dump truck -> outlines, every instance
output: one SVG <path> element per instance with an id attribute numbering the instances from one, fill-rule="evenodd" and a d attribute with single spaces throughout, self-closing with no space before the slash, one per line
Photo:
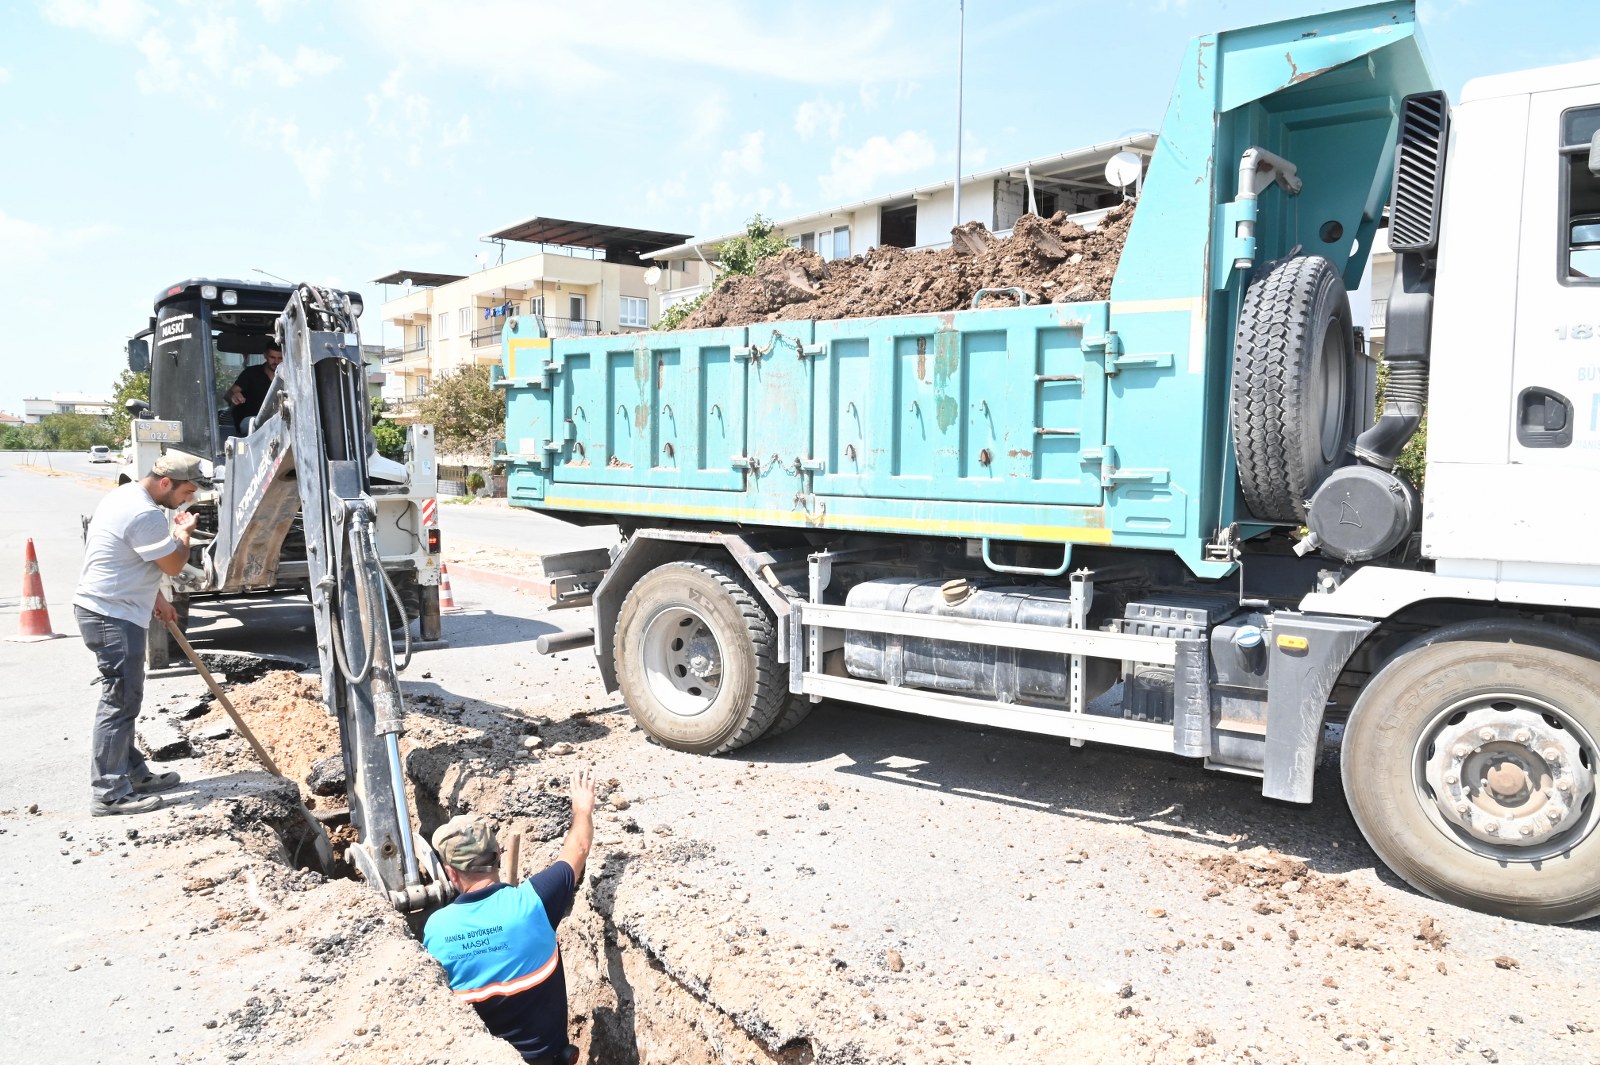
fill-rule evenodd
<path id="1" fill-rule="evenodd" d="M 148 325 L 128 339 L 129 368 L 150 374 L 150 401 L 134 401 L 130 465 L 118 480 L 138 479 L 169 447 L 193 454 L 213 468 L 218 490 L 200 495 L 190 508 L 197 518 L 193 563 L 163 586 L 184 625 L 194 599 L 226 599 L 266 593 L 310 594 L 311 582 L 304 529 L 285 446 L 295 400 L 285 380 L 276 381 L 257 416 L 236 425 L 226 396 L 240 371 L 263 354 L 296 290 L 293 286 L 222 278 L 188 278 L 159 290 Z M 416 621 L 423 641 L 440 639 L 439 562 L 441 545 L 437 519 L 437 469 L 432 426 L 410 425 L 403 462 L 373 453 L 366 457 L 366 489 L 377 506 L 377 548 L 399 604 L 387 610 L 396 626 Z M 152 628 L 146 651 L 149 668 L 164 668 L 174 653 L 166 633 Z M 341 403 L 366 404 L 365 379 L 347 396 L 335 389 Z M 364 408 L 337 412 L 339 418 L 366 425 L 371 413 Z M 262 499 L 269 475 L 279 477 L 279 490 Z M 341 293 L 359 313 L 362 303 L 358 293 Z M 311 391 L 302 402 L 319 401 Z"/>
<path id="2" fill-rule="evenodd" d="M 507 394 L 505 461 L 510 502 L 577 522 L 616 522 L 618 547 L 545 560 L 556 604 L 592 604 L 593 627 L 543 639 L 550 648 L 592 644 L 600 674 L 650 736 L 669 748 L 714 755 L 796 726 L 819 699 L 1168 754 L 1260 780 L 1265 798 L 1308 804 L 1330 723 L 1344 723 L 1339 755 L 1345 799 L 1377 856 L 1415 889 L 1450 903 L 1515 918 L 1562 923 L 1600 914 L 1600 565 L 1592 537 L 1600 503 L 1600 62 L 1477 79 L 1452 106 L 1428 68 L 1412 3 L 1385 3 L 1203 36 L 1188 47 L 1106 299 L 853 319 L 763 321 L 738 327 L 547 340 L 534 317 L 507 322 L 497 383 Z M 1384 402 L 1374 410 L 1379 364 L 1360 341 L 1350 305 L 1382 228 L 1397 259 L 1386 314 Z M 1426 414 L 1425 494 L 1394 467 Z"/>

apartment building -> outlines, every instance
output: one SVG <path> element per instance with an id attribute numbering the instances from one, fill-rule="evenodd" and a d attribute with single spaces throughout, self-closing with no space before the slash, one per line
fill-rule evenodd
<path id="1" fill-rule="evenodd" d="M 499 361 L 502 328 L 511 315 L 538 315 L 550 336 L 580 336 L 648 329 L 660 318 L 662 293 L 679 282 L 709 283 L 712 268 L 703 263 L 681 264 L 672 271 L 643 260 L 642 255 L 684 242 L 687 235 L 535 216 L 485 235 L 481 269 L 468 275 L 399 269 L 375 279 L 387 296 L 381 311 L 382 321 L 399 330 L 398 344 L 391 339 L 385 358 L 385 399 L 400 409 L 426 392 L 430 379 L 459 366 Z"/>
<path id="2" fill-rule="evenodd" d="M 40 422 L 43 417 L 55 414 L 86 414 L 98 417 L 105 417 L 110 413 L 112 397 L 100 394 L 72 393 L 56 393 L 46 397 L 24 398 L 24 422 L 31 424 Z"/>

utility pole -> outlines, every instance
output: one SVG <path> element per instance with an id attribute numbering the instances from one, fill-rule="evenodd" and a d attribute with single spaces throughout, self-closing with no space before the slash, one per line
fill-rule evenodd
<path id="1" fill-rule="evenodd" d="M 959 21 L 958 26 L 958 66 L 957 97 L 956 164 L 955 180 L 953 192 L 953 212 L 952 229 L 961 225 L 961 168 L 963 129 L 962 119 L 964 51 L 964 0 L 958 0 Z"/>

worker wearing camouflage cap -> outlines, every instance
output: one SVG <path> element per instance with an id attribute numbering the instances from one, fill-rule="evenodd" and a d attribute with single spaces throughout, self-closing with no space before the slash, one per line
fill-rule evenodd
<path id="1" fill-rule="evenodd" d="M 73 599 L 74 614 L 86 647 L 95 653 L 101 680 L 101 692 L 93 725 L 91 813 L 95 816 L 145 813 L 163 805 L 159 793 L 179 783 L 179 773 L 154 771 L 134 745 L 135 723 L 142 705 L 147 630 L 152 621 L 162 624 L 177 619 L 176 611 L 160 592 L 162 577 L 177 575 L 189 561 L 194 514 L 181 510 L 199 490 L 211 487 L 209 474 L 200 458 L 174 451 L 162 455 L 143 478 L 121 485 L 102 499 L 86 529 L 83 566 Z M 180 511 L 169 522 L 166 510 Z"/>
<path id="2" fill-rule="evenodd" d="M 452 991 L 461 1000 L 472 1003 L 490 1032 L 509 1041 L 527 1062 L 542 1065 L 576 1061 L 576 1049 L 568 1044 L 565 976 L 556 939 L 556 927 L 569 910 L 584 871 L 593 836 L 594 780 L 589 768 L 573 773 L 570 788 L 572 822 L 553 865 L 515 885 L 505 884 L 499 875 L 500 853 L 491 820 L 476 814 L 457 815 L 434 831 L 432 842 L 459 896 L 429 917 L 424 930 L 424 947 L 442 964 Z"/>

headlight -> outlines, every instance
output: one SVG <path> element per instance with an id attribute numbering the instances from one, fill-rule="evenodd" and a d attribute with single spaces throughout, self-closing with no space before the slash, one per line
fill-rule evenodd
<path id="1" fill-rule="evenodd" d="M 348 298 L 352 313 L 355 317 L 360 318 L 364 309 L 364 305 L 362 299 L 357 295 L 351 294 Z"/>
<path id="2" fill-rule="evenodd" d="M 217 298 L 218 294 L 218 290 L 216 286 L 212 285 L 203 285 L 200 290 L 201 297 L 206 300 L 212 300 Z"/>
<path id="3" fill-rule="evenodd" d="M 232 290 L 223 290 L 221 293 L 221 303 L 226 306 L 235 306 L 238 302 L 238 297 L 236 291 Z"/>

